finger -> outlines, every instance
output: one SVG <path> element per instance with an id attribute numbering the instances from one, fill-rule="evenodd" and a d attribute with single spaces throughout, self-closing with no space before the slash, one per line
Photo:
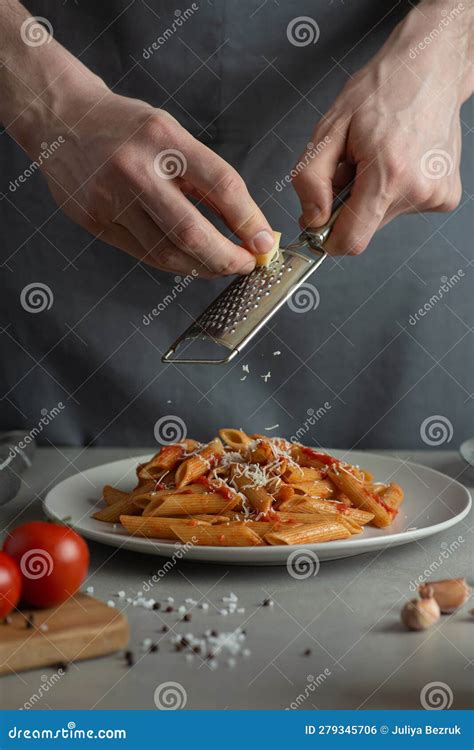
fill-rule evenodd
<path id="1" fill-rule="evenodd" d="M 347 125 L 333 130 L 317 143 L 318 130 L 314 136 L 314 141 L 302 156 L 294 169 L 296 174 L 293 178 L 293 185 L 301 202 L 302 210 L 301 224 L 306 227 L 315 227 L 320 226 L 329 220 L 333 198 L 333 180 L 339 162 L 343 159 L 347 132 Z"/>
<path id="2" fill-rule="evenodd" d="M 340 192 L 354 179 L 355 173 L 355 166 L 345 161 L 338 164 L 333 179 L 333 191 L 336 195 Z"/>
<path id="3" fill-rule="evenodd" d="M 127 253 L 138 260 L 142 261 L 146 254 L 146 250 L 140 243 L 138 239 L 125 227 L 118 224 L 113 224 L 112 228 L 102 229 L 96 238 Z"/>
<path id="4" fill-rule="evenodd" d="M 422 208 L 416 208 L 407 204 L 405 200 L 401 200 L 391 205 L 379 225 L 379 229 L 383 228 L 386 224 L 390 223 L 393 219 L 403 214 L 423 213 L 424 209 Z"/>
<path id="5" fill-rule="evenodd" d="M 267 253 L 274 247 L 274 239 L 272 230 L 260 209 L 251 197 L 244 181 L 235 169 L 224 160 L 204 145 L 195 141 L 187 168 L 186 177 L 211 206 L 215 207 L 229 227 L 242 241 L 246 248 L 257 254 Z"/>
<path id="6" fill-rule="evenodd" d="M 220 233 L 181 192 L 179 188 L 170 181 L 165 181 L 157 190 L 156 184 L 148 189 L 139 199 L 144 209 L 167 237 L 170 242 L 204 267 L 211 273 L 222 275 L 249 273 L 255 267 L 255 258 L 250 252 L 234 244 Z"/>
<path id="7" fill-rule="evenodd" d="M 358 168 L 351 194 L 344 205 L 325 244 L 325 248 L 330 254 L 337 255 L 345 254 L 357 255 L 364 251 L 375 232 L 383 220 L 392 201 L 388 192 L 384 189 L 383 181 L 378 169 L 370 167 L 365 169 Z"/>
<path id="8" fill-rule="evenodd" d="M 191 182 L 183 181 L 181 182 L 180 189 L 185 196 L 190 197 L 194 199 L 200 203 L 205 205 L 209 208 L 217 215 L 222 218 L 222 214 L 215 204 L 213 203 L 207 195 L 203 193 L 190 183 Z"/>
<path id="9" fill-rule="evenodd" d="M 175 246 L 157 226 L 150 217 L 141 207 L 134 205 L 124 213 L 122 220 L 132 235 L 138 240 L 143 249 L 142 260 L 150 265 L 154 266 L 166 271 L 185 275 L 200 276 L 206 278 L 216 277 L 209 270 L 193 258 Z"/>

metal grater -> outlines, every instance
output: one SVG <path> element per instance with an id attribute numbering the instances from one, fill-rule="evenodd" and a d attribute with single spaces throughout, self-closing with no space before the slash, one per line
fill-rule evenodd
<path id="1" fill-rule="evenodd" d="M 323 247 L 341 207 L 342 195 L 327 224 L 317 229 L 309 229 L 302 232 L 297 240 L 286 247 L 280 249 L 280 254 L 268 267 L 258 266 L 250 274 L 236 278 L 175 341 L 162 358 L 163 363 L 172 362 L 182 364 L 225 364 L 235 357 L 276 313 L 288 299 L 308 278 L 321 264 L 327 256 Z M 230 352 L 224 357 L 217 358 L 199 357 L 172 357 L 178 347 L 187 340 L 204 342 L 215 351 L 217 347 L 226 348 Z M 297 251 L 305 248 L 313 252 L 309 255 Z"/>

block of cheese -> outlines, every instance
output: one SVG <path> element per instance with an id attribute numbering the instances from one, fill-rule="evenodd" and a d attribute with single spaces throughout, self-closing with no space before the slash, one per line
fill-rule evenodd
<path id="1" fill-rule="evenodd" d="M 256 255 L 256 265 L 268 266 L 273 259 L 278 253 L 281 239 L 281 232 L 273 231 L 274 239 L 274 245 L 272 249 L 267 253 Z"/>

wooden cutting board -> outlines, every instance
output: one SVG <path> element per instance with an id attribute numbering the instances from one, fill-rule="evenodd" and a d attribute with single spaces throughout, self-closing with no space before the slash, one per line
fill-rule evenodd
<path id="1" fill-rule="evenodd" d="M 128 646 L 129 632 L 127 620 L 117 609 L 109 607 L 99 600 L 84 594 L 78 594 L 59 606 L 42 610 L 28 609 L 12 613 L 7 624 L 0 624 L 0 674 L 23 671 L 46 666 L 55 666 L 73 661 L 88 659 L 112 653 Z"/>

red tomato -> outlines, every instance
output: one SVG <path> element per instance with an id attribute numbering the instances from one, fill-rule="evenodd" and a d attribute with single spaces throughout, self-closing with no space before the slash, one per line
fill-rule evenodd
<path id="1" fill-rule="evenodd" d="M 21 575 L 17 563 L 5 553 L 0 552 L 0 620 L 8 615 L 17 604 L 20 598 L 21 590 Z"/>
<path id="2" fill-rule="evenodd" d="M 44 607 L 53 606 L 63 602 L 77 591 L 87 575 L 89 560 L 89 552 L 85 541 L 75 532 L 66 526 L 39 521 L 20 525 L 9 534 L 3 548 L 19 565 L 22 577 L 22 601 L 31 606 Z"/>

